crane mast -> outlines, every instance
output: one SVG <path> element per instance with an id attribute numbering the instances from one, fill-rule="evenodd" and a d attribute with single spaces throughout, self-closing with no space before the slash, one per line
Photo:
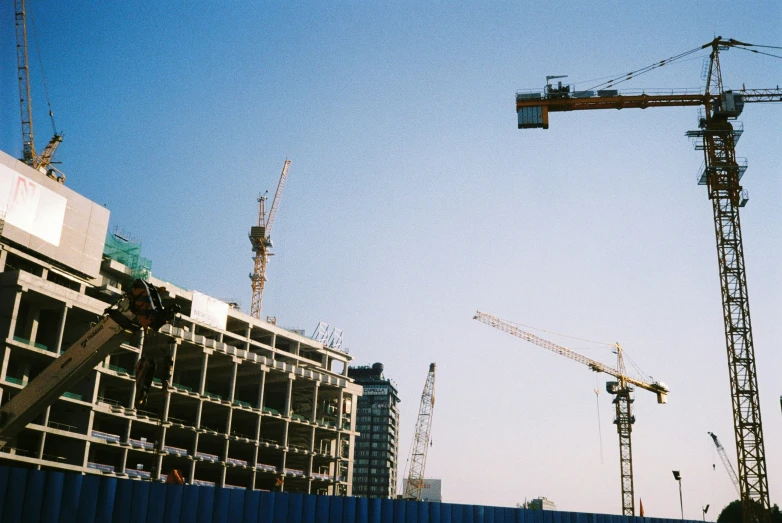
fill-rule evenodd
<path id="1" fill-rule="evenodd" d="M 34 142 L 31 101 L 30 94 L 30 83 L 27 46 L 27 33 L 25 0 L 15 0 L 15 22 L 17 63 L 21 117 L 21 124 L 23 151 L 22 160 L 29 165 L 33 165 L 33 161 L 36 156 Z"/>
<path id="2" fill-rule="evenodd" d="M 261 316 L 261 309 L 262 295 L 266 280 L 266 270 L 268 259 L 272 254 L 270 250 L 273 246 L 270 235 L 287 177 L 290 161 L 286 158 L 271 207 L 267 216 L 265 209 L 266 196 L 258 197 L 259 207 L 257 226 L 252 226 L 249 236 L 252 245 L 254 265 L 254 272 L 250 274 L 252 294 L 251 315 L 259 320 Z"/>
<path id="3" fill-rule="evenodd" d="M 729 372 L 743 522 L 770 521 L 770 504 L 756 370 L 739 211 L 749 200 L 739 182 L 747 166 L 736 158 L 735 146 L 742 131 L 731 124 L 741 113 L 745 103 L 782 102 L 782 88 L 727 91 L 723 87 L 719 52 L 734 47 L 749 47 L 753 45 L 731 39 L 727 40 L 717 37 L 699 49 L 711 48 L 706 89 L 698 94 L 690 93 L 646 94 L 626 96 L 614 90 L 571 92 L 568 86 L 547 87 L 544 93 L 516 93 L 516 106 L 520 128 L 548 128 L 548 112 L 591 109 L 664 107 L 669 106 L 702 106 L 706 109 L 697 129 L 685 134 L 695 140 L 695 148 L 704 153 L 704 168 L 698 183 L 706 186 L 713 211 Z"/>
<path id="4" fill-rule="evenodd" d="M 421 501 L 424 485 L 424 476 L 427 453 L 430 444 L 431 428 L 435 398 L 435 375 L 436 363 L 431 363 L 422 395 L 411 452 L 411 458 L 408 476 L 403 498 Z"/>
<path id="5" fill-rule="evenodd" d="M 707 432 L 712 439 L 718 454 L 738 494 L 741 495 L 738 477 L 728 457 L 724 448 L 719 441 L 716 435 L 711 432 Z"/>
<path id="6" fill-rule="evenodd" d="M 631 411 L 633 385 L 655 393 L 659 404 L 666 403 L 669 390 L 666 385 L 660 382 L 649 383 L 627 376 L 620 344 L 614 344 L 617 356 L 617 367 L 613 368 L 523 330 L 511 323 L 494 316 L 478 311 L 473 319 L 477 320 L 497 329 L 583 364 L 596 372 L 602 372 L 617 378 L 617 381 L 609 381 L 606 385 L 606 391 L 615 396 L 614 400 L 616 415 L 614 422 L 617 426 L 619 439 L 622 512 L 625 516 L 635 516 L 631 433 L 635 418 Z"/>
<path id="7" fill-rule="evenodd" d="M 28 55 L 26 13 L 25 0 L 15 0 L 15 22 L 17 65 L 21 118 L 22 144 L 22 161 L 27 164 L 59 182 L 64 184 L 64 176 L 57 176 L 50 167 L 55 151 L 63 139 L 62 135 L 56 132 L 45 148 L 43 153 L 38 155 L 35 150 L 33 126 L 31 93 Z"/>

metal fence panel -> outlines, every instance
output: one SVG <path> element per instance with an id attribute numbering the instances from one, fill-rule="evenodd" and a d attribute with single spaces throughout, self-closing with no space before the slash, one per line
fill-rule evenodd
<path id="1" fill-rule="evenodd" d="M 93 475 L 88 475 L 83 477 L 80 493 L 76 520 L 80 522 L 83 521 L 94 522 L 96 514 L 96 510 L 98 503 L 98 498 L 100 482 L 103 478 Z"/>
<path id="2" fill-rule="evenodd" d="M 46 479 L 41 510 L 41 523 L 58 523 L 63 491 L 64 477 L 64 473 L 50 471 L 46 473 Z M 0 491 L 0 505 L 2 502 L 2 491 Z M 0 477 L 2 477 L 2 470 L 0 470 Z M 113 502 L 113 493 L 112 495 L 112 504 Z M 109 519 L 111 518 L 111 514 L 109 514 Z"/>
<path id="3" fill-rule="evenodd" d="M 30 470 L 28 474 L 23 509 L 23 521 L 26 523 L 40 523 L 41 515 L 41 508 L 44 494 L 46 475 L 44 471 L 34 470 Z"/>
<path id="4" fill-rule="evenodd" d="M 78 474 L 66 474 L 64 480 L 63 493 L 59 517 L 59 523 L 77 523 L 76 516 L 78 508 L 78 502 L 80 498 L 80 493 L 83 475 Z M 125 523 L 121 521 L 119 523 Z"/>

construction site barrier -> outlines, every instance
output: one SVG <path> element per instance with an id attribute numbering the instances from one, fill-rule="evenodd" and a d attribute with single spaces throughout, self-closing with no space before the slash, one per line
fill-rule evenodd
<path id="1" fill-rule="evenodd" d="M 240 489 L 177 485 L 66 472 L 46 471 L 25 468 L 0 466 L 0 520 L 4 523 L 682 523 L 679 519 L 642 518 L 613 515 L 564 512 L 430 502 L 265 492 Z"/>

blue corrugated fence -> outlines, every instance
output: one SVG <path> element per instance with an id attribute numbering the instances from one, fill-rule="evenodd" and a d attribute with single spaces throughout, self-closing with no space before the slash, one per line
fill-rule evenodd
<path id="1" fill-rule="evenodd" d="M 403 500 L 375 499 L 265 492 L 197 486 L 182 486 L 80 474 L 0 466 L 0 522 L 5 523 L 682 523 L 678 520 L 550 511 L 442 503 L 416 502 Z"/>

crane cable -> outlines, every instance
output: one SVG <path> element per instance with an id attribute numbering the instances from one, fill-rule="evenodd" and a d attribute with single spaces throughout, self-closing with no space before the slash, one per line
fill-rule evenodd
<path id="1" fill-rule="evenodd" d="M 502 320 L 513 325 L 554 335 L 604 346 L 609 347 L 616 348 L 616 344 L 612 343 L 597 341 L 568 335 L 536 327 L 507 320 Z M 653 378 L 642 370 L 630 357 L 624 349 L 623 352 L 623 356 L 630 364 L 632 368 L 636 371 L 638 376 L 640 376 L 642 381 L 645 381 L 650 383 L 654 382 Z M 570 350 L 582 350 L 595 349 L 587 347 L 574 349 L 570 346 Z"/>
<path id="2" fill-rule="evenodd" d="M 602 342 L 568 335 L 531 326 L 507 320 L 501 320 L 507 323 L 517 326 L 542 332 L 580 341 L 602 345 L 610 347 L 614 347 L 616 345 L 614 343 Z"/>
<path id="3" fill-rule="evenodd" d="M 31 19 L 35 44 L 36 52 L 38 58 L 44 91 L 49 111 L 49 115 L 51 122 L 54 134 L 57 135 L 56 125 L 49 95 L 47 83 L 45 78 L 43 64 L 38 40 L 34 14 L 31 13 Z"/>
<path id="4" fill-rule="evenodd" d="M 739 49 L 748 52 L 759 54 L 776 58 L 782 59 L 782 56 L 776 55 L 769 53 L 746 48 L 742 47 L 736 47 L 736 49 Z M 757 46 L 760 47 L 770 47 L 775 49 L 779 49 L 777 47 L 765 46 Z"/>
<path id="5" fill-rule="evenodd" d="M 595 85 L 587 90 L 595 90 L 599 88 L 609 88 L 615 85 L 632 79 L 657 68 L 679 61 L 685 57 L 704 49 L 702 46 L 679 54 L 669 58 L 616 77 Z M 782 49 L 782 47 L 751 44 L 744 44 L 730 47 L 754 53 L 782 59 L 782 56 L 747 48 L 748 47 L 758 47 L 772 49 Z"/>
<path id="6" fill-rule="evenodd" d="M 698 47 L 663 60 L 619 76 L 605 82 L 595 85 L 588 90 L 595 90 L 599 88 L 610 88 L 617 84 L 622 83 L 631 79 L 668 64 L 679 60 L 694 53 L 701 51 L 704 48 L 700 46 Z"/>

